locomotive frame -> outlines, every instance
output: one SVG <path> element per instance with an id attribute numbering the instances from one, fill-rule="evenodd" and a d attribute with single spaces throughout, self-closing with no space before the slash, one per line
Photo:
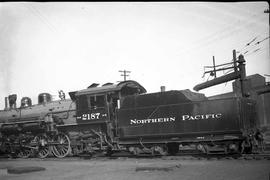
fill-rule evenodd
<path id="1" fill-rule="evenodd" d="M 36 155 L 41 158 L 47 157 L 51 154 L 59 158 L 65 157 L 69 155 L 91 154 L 101 152 L 110 155 L 114 152 L 124 150 L 136 155 L 143 153 L 163 155 L 176 154 L 181 148 L 192 147 L 196 150 L 207 154 L 216 153 L 241 153 L 245 142 L 255 125 L 255 119 L 254 102 L 245 98 L 234 98 L 215 100 L 208 100 L 204 95 L 187 90 L 177 91 L 170 91 L 146 94 L 145 88 L 135 81 L 124 81 L 117 84 L 108 83 L 99 87 L 94 83 L 86 89 L 74 92 L 70 92 L 71 100 L 48 101 L 42 102 L 37 105 L 0 111 L 0 119 L 2 123 L 0 127 L 1 137 L 1 143 L 0 148 L 3 153 L 13 154 L 19 157 L 25 158 Z"/>

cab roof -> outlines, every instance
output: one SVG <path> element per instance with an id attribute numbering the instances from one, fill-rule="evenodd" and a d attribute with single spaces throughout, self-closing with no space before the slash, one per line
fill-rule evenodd
<path id="1" fill-rule="evenodd" d="M 86 89 L 81 90 L 76 92 L 75 95 L 76 96 L 85 95 L 85 94 L 89 95 L 94 94 L 98 94 L 110 92 L 114 92 L 121 91 L 122 88 L 127 87 L 137 89 L 139 90 L 139 94 L 144 93 L 146 93 L 146 89 L 137 82 L 132 80 L 128 80 L 130 81 L 123 81 L 117 84 L 107 83 L 102 86 L 98 87 L 97 87 L 96 83 L 93 87 L 92 85 L 90 86 Z"/>

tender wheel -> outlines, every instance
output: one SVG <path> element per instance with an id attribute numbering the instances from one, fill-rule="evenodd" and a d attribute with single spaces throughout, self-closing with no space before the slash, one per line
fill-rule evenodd
<path id="1" fill-rule="evenodd" d="M 38 135 L 34 138 L 34 142 L 37 143 L 38 149 L 38 154 L 37 152 L 38 157 L 42 158 L 46 158 L 50 153 L 50 148 L 48 144 L 48 140 L 46 136 L 44 135 Z"/>
<path id="2" fill-rule="evenodd" d="M 240 154 L 240 150 L 239 143 L 234 143 L 232 142 L 226 145 L 227 149 L 227 152 L 230 154 Z"/>
<path id="3" fill-rule="evenodd" d="M 54 145 L 52 147 L 52 152 L 56 157 L 61 158 L 66 157 L 69 153 L 71 149 L 69 137 L 66 135 L 62 133 L 60 133 L 54 137 Z"/>
<path id="4" fill-rule="evenodd" d="M 168 150 L 167 146 L 159 145 L 157 146 L 155 146 L 151 147 L 152 153 L 152 155 L 160 155 L 165 156 L 163 155 L 168 155 Z"/>

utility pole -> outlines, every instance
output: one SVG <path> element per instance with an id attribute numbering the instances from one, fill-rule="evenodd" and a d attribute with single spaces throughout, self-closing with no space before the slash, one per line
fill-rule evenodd
<path id="1" fill-rule="evenodd" d="M 233 50 L 233 64 L 234 70 L 236 73 L 237 69 L 237 61 L 236 50 Z"/>
<path id="2" fill-rule="evenodd" d="M 216 79 L 216 68 L 215 61 L 215 57 L 213 55 L 213 74 Z"/>
<path id="3" fill-rule="evenodd" d="M 246 82 L 247 80 L 246 75 L 245 62 L 246 62 L 243 55 L 241 54 L 238 59 L 239 67 L 240 76 L 241 92 L 243 97 L 248 97 L 249 95 L 247 91 Z"/>
<path id="4" fill-rule="evenodd" d="M 124 76 L 124 81 L 126 81 L 126 77 L 130 75 L 127 74 L 132 72 L 131 71 L 123 70 L 119 70 L 119 72 L 124 73 L 120 75 L 123 76 Z"/>

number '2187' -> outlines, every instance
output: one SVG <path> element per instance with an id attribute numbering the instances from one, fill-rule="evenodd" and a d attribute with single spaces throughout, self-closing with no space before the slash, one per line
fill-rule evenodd
<path id="1" fill-rule="evenodd" d="M 82 120 L 90 120 L 99 119 L 100 117 L 100 113 L 92 113 L 90 114 L 82 114 Z"/>

